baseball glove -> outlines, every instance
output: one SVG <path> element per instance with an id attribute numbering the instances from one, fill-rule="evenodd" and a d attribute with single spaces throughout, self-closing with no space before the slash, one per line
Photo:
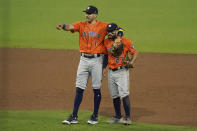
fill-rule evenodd
<path id="1" fill-rule="evenodd" d="M 111 53 L 114 57 L 117 57 L 121 55 L 123 51 L 124 44 L 121 42 L 114 42 L 112 46 Z"/>
<path id="2" fill-rule="evenodd" d="M 134 66 L 135 65 L 131 64 L 132 58 L 132 56 L 128 51 L 124 60 L 125 67 L 128 68 L 134 68 Z"/>

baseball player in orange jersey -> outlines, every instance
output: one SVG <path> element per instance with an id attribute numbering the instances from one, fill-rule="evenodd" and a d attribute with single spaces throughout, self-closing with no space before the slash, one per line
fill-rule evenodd
<path id="1" fill-rule="evenodd" d="M 133 57 L 129 64 L 132 65 L 133 65 L 135 61 L 137 56 L 137 52 L 134 46 L 130 40 L 123 37 L 121 38 L 121 42 L 123 45 L 123 51 L 120 56 L 116 57 L 114 57 L 111 53 L 112 45 L 117 37 L 118 26 L 114 23 L 111 23 L 107 25 L 108 37 L 104 42 L 104 45 L 106 49 L 106 52 L 104 53 L 108 54 L 108 85 L 110 93 L 113 99 L 113 102 L 115 111 L 115 115 L 112 120 L 108 121 L 108 123 L 122 123 L 128 125 L 132 124 L 131 123 L 130 116 L 130 109 L 129 90 L 129 70 L 125 65 L 124 61 L 127 54 L 128 53 L 129 53 L 134 56 Z M 124 110 L 125 110 L 125 117 L 124 119 L 122 118 L 120 105 L 121 105 L 120 97 L 122 98 Z"/>
<path id="2" fill-rule="evenodd" d="M 103 55 L 104 47 L 104 42 L 103 44 L 104 39 L 107 34 L 107 25 L 108 23 L 96 20 L 96 18 L 98 14 L 98 9 L 94 6 L 88 6 L 86 10 L 82 11 L 86 13 L 86 21 L 78 22 L 71 24 L 57 24 L 56 27 L 59 30 L 64 29 L 62 30 L 74 32 L 79 32 L 79 46 L 81 54 L 80 61 L 78 68 L 76 82 L 76 93 L 74 103 L 73 113 L 65 120 L 61 122 L 64 124 L 74 124 L 78 123 L 78 110 L 83 98 L 83 93 L 87 85 L 87 82 L 90 75 L 92 78 L 92 86 L 94 94 L 94 111 L 90 118 L 87 122 L 90 124 L 97 124 L 98 122 L 98 112 L 100 104 L 101 98 L 101 93 L 100 91 L 102 79 L 102 73 L 103 61 L 104 53 Z M 119 31 L 119 36 L 123 35 L 122 31 Z"/>

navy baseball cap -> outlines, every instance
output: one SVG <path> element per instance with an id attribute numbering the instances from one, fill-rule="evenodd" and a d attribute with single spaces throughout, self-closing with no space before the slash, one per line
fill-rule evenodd
<path id="1" fill-rule="evenodd" d="M 120 28 L 116 25 L 118 24 L 113 23 L 109 23 L 107 26 L 107 32 L 113 32 L 114 30 L 118 30 Z"/>
<path id="2" fill-rule="evenodd" d="M 98 9 L 94 6 L 89 6 L 86 8 L 87 9 L 82 12 L 86 12 L 88 14 L 98 14 Z"/>

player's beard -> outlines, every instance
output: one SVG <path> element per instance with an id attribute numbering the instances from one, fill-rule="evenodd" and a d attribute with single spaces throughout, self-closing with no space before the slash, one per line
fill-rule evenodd
<path id="1" fill-rule="evenodd" d="M 116 34 L 112 33 L 113 34 L 108 34 L 108 38 L 113 40 L 117 38 Z"/>

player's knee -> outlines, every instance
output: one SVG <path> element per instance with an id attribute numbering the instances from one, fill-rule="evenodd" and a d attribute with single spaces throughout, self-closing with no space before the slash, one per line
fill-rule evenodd
<path id="1" fill-rule="evenodd" d="M 123 92 L 125 93 L 121 93 L 120 96 L 122 99 L 127 98 L 125 97 L 129 97 L 129 92 Z"/>
<path id="2" fill-rule="evenodd" d="M 112 99 L 120 98 L 120 96 L 118 95 L 112 95 L 112 97 L 111 95 Z"/>
<path id="3" fill-rule="evenodd" d="M 99 89 L 100 91 L 101 87 L 100 85 L 93 85 L 92 87 L 93 91 L 95 89 Z"/>
<path id="4" fill-rule="evenodd" d="M 116 97 L 112 99 L 114 100 L 112 101 L 120 101 L 120 97 Z"/>
<path id="5" fill-rule="evenodd" d="M 86 89 L 86 85 L 84 84 L 78 84 L 80 83 L 76 84 L 76 88 L 79 88 L 85 90 Z"/>

